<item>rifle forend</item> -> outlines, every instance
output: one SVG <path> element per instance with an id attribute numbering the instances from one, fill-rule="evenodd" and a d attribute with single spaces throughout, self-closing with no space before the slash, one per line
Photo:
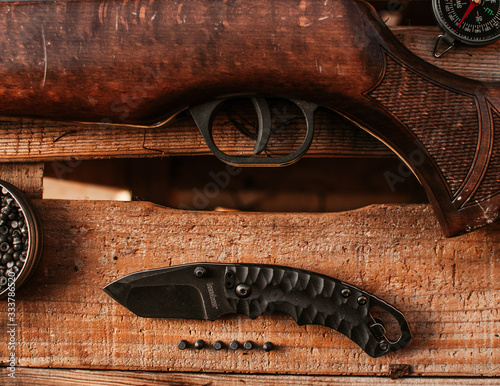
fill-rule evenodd
<path id="1" fill-rule="evenodd" d="M 126 1 L 107 0 L 0 2 L 0 44 L 2 55 L 0 62 L 0 115 L 6 117 L 27 117 L 71 121 L 151 125 L 164 122 L 186 108 L 229 95 L 265 95 L 306 101 L 337 111 L 387 144 L 414 172 L 425 188 L 446 235 L 451 236 L 467 232 L 497 220 L 500 215 L 500 84 L 482 83 L 451 74 L 426 63 L 405 49 L 380 20 L 371 6 L 362 1 L 342 0 L 227 0 L 188 0 L 175 2 L 171 0 Z"/>

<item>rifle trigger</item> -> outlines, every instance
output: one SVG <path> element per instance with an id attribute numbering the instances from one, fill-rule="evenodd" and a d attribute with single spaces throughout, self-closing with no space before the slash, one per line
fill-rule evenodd
<path id="1" fill-rule="evenodd" d="M 252 102 L 256 111 L 258 120 L 258 135 L 255 146 L 253 152 L 257 155 L 261 153 L 266 147 L 269 141 L 271 134 L 271 129 L 272 123 L 271 114 L 268 103 L 265 98 L 251 97 Z"/>

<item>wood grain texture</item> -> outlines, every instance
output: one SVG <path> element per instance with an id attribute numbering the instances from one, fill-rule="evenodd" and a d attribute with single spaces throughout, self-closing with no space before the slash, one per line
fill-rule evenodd
<path id="1" fill-rule="evenodd" d="M 370 386 L 374 384 L 385 385 L 393 385 L 397 382 L 389 378 L 371 377 L 324 376 L 259 375 L 215 374 L 160 372 L 133 372 L 86 370 L 41 369 L 33 368 L 17 368 L 16 373 L 16 380 L 9 382 L 9 385 L 25 385 L 28 378 L 30 386 L 44 386 L 48 384 L 55 386 L 62 386 L 78 384 L 83 386 L 87 385 L 98 386 L 118 385 L 143 386 L 169 385 L 202 386 L 206 385 L 223 386 L 230 384 L 268 386 L 277 385 L 302 385 L 306 386 L 323 385 L 347 385 Z M 426 385 L 430 383 L 440 386 L 497 385 L 499 380 L 491 378 L 441 378 L 435 377 L 430 380 L 424 377 L 399 379 L 398 384 L 413 385 Z M 5 369 L 0 369 L 0 378 L 6 373 Z"/>
<path id="2" fill-rule="evenodd" d="M 23 192 L 29 197 L 34 198 L 42 198 L 43 194 L 43 183 L 44 163 L 0 163 L 0 179 L 10 183 L 15 186 Z"/>
<path id="3" fill-rule="evenodd" d="M 0 162 L 41 161 L 65 161 L 69 159 L 88 159 L 134 157 L 161 157 L 179 155 L 205 155 L 212 154 L 191 118 L 188 116 L 171 122 L 166 127 L 149 128 L 72 124 L 23 120 L 19 121 L 0 121 Z M 323 110 L 316 115 L 315 138 L 306 156 L 311 157 L 353 156 L 370 157 L 394 157 L 394 153 L 383 144 L 361 129 L 331 111 Z M 241 152 L 248 148 L 245 139 L 229 119 L 222 117 L 217 122 L 215 129 L 223 134 L 221 140 L 225 143 L 224 150 L 230 153 Z M 294 138 L 282 139 L 281 146 L 287 148 L 291 152 L 294 148 Z M 251 121 L 255 116 L 250 110 L 234 112 Z"/>
<path id="4" fill-rule="evenodd" d="M 0 72 L 4 74 L 0 115 L 6 116 L 51 118 L 57 120 L 128 123 L 156 123 L 186 107 L 218 96 L 244 92 L 286 96 L 318 102 L 338 102 L 325 106 L 344 111 L 353 100 L 364 104 L 358 97 L 376 84 L 385 64 L 379 45 L 422 72 L 438 82 L 447 77 L 406 52 L 396 41 L 366 2 L 337 0 L 327 3 L 311 0 L 299 3 L 276 0 L 272 2 L 253 3 L 237 2 L 214 4 L 200 0 L 184 0 L 181 6 L 168 0 L 135 3 L 95 0 L 80 2 L 65 1 L 51 2 L 10 3 L 2 6 L 2 47 L 5 59 L 0 68 Z M 448 80 L 460 89 L 467 84 L 451 78 Z"/>
<path id="5" fill-rule="evenodd" d="M 104 202 L 37 201 L 37 206 L 43 222 L 45 250 L 35 276 L 16 293 L 18 330 L 16 356 L 20 367 L 38 367 L 127 370 L 196 371 L 333 375 L 387 375 L 391 365 L 411 365 L 412 375 L 491 376 L 500 374 L 500 343 L 498 309 L 500 298 L 500 227 L 497 223 L 486 229 L 452 239 L 444 239 L 429 206 L 422 205 L 392 206 L 375 206 L 355 211 L 333 214 L 267 214 L 232 212 L 197 212 L 172 210 L 145 202 L 122 203 Z M 406 349 L 376 360 L 367 356 L 350 340 L 335 331 L 317 326 L 299 327 L 286 315 L 268 315 L 252 320 L 233 315 L 213 322 L 138 318 L 109 298 L 102 290 L 106 284 L 128 273 L 171 265 L 204 261 L 282 264 L 315 271 L 356 285 L 398 307 L 406 315 L 415 339 Z M 271 340 L 278 348 L 268 353 L 258 349 L 250 351 L 178 350 L 176 345 L 182 338 L 192 342 L 201 338 L 210 344 L 217 340 L 252 340 L 258 345 Z M 1 359 L 6 358 L 6 344 L 0 346 Z M 0 321 L 6 321 L 6 309 L 0 309 Z"/>
<path id="6" fill-rule="evenodd" d="M 497 65 L 500 54 L 500 42 L 491 45 L 480 47 L 471 47 L 457 43 L 454 48 L 441 58 L 435 58 L 433 55 L 433 50 L 436 39 L 441 32 L 437 26 L 397 26 L 390 29 L 400 41 L 413 53 L 427 62 L 433 65 L 458 75 L 482 82 L 500 82 L 500 72 L 493 70 Z"/>
<path id="7" fill-rule="evenodd" d="M 497 83 L 474 80 L 454 75 L 431 65 L 406 49 L 384 24 L 370 5 L 364 1 L 336 0 L 325 2 L 319 0 L 258 2 L 235 1 L 218 3 L 206 0 L 184 0 L 181 5 L 165 0 L 132 3 L 116 0 L 94 1 L 29 2 L 9 3 L 2 6 L 0 29 L 0 43 L 5 59 L 0 64 L 3 81 L 0 90 L 0 115 L 4 117 L 24 117 L 68 121 L 125 124 L 143 126 L 163 124 L 188 107 L 228 95 L 268 95 L 308 101 L 338 112 L 380 139 L 406 162 L 422 183 L 446 235 L 455 236 L 481 227 L 500 219 L 500 184 L 496 176 L 500 169 L 497 140 L 500 104 L 500 89 Z M 297 140 L 296 136 L 284 134 L 284 148 Z M 277 156 L 271 149 L 267 145 L 266 156 Z"/>

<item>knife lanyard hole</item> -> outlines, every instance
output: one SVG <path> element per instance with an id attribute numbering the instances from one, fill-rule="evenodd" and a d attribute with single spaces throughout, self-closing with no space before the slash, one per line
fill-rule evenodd
<path id="1" fill-rule="evenodd" d="M 382 325 L 385 330 L 385 335 L 390 342 L 396 342 L 402 336 L 402 332 L 399 326 L 399 324 L 395 317 L 387 311 L 379 307 L 370 307 L 370 314 L 376 322 Z"/>

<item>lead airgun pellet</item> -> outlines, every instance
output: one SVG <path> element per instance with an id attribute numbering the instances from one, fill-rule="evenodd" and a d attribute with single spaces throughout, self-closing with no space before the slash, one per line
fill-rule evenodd
<path id="1" fill-rule="evenodd" d="M 21 286 L 36 266 L 37 260 L 41 251 L 41 229 L 35 212 L 30 203 L 18 189 L 9 183 L 0 180 L 0 297 L 5 296 Z"/>

